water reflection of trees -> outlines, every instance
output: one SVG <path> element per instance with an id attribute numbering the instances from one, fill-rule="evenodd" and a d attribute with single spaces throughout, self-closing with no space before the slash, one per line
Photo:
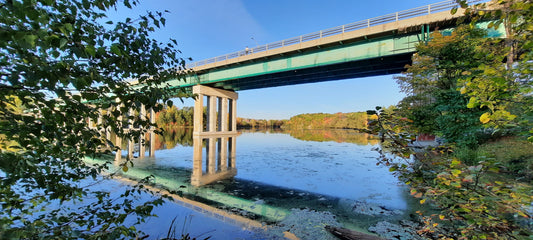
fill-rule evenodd
<path id="1" fill-rule="evenodd" d="M 276 128 L 270 129 L 247 130 L 241 130 L 247 132 L 276 133 L 285 133 L 299 140 L 323 142 L 329 141 L 353 143 L 359 145 L 375 145 L 379 144 L 379 138 L 374 135 L 359 132 L 355 130 L 342 129 L 302 130 L 303 129 L 298 130 L 290 129 L 292 130 L 287 130 Z M 155 150 L 168 149 L 172 149 L 177 145 L 193 147 L 193 129 L 188 127 L 168 126 L 163 128 L 163 132 L 162 135 L 156 134 L 155 139 Z M 122 141 L 122 149 L 126 149 L 126 141 Z M 111 140 L 113 143 L 115 138 L 113 133 Z M 139 139 L 134 139 L 137 144 Z"/>
<path id="2" fill-rule="evenodd" d="M 377 136 L 359 132 L 354 130 L 338 129 L 325 129 L 323 130 L 287 130 L 286 132 L 290 134 L 294 138 L 307 141 L 312 141 L 323 142 L 327 141 L 344 142 L 353 143 L 359 145 L 375 145 L 379 144 L 379 139 Z"/>
<path id="3" fill-rule="evenodd" d="M 170 149 L 174 148 L 178 144 L 182 146 L 193 146 L 193 140 L 192 136 L 193 130 L 192 128 L 182 127 L 169 127 L 164 129 L 162 135 L 156 135 L 155 142 L 155 150 L 164 149 Z"/>

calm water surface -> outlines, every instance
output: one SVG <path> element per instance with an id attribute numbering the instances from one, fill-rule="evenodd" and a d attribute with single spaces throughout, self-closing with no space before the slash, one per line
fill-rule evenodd
<path id="1" fill-rule="evenodd" d="M 242 132 L 237 138 L 236 143 L 235 176 L 224 179 L 199 187 L 191 186 L 191 179 L 193 160 L 193 148 L 191 130 L 181 129 L 159 138 L 157 142 L 158 148 L 155 158 L 145 158 L 137 161 L 134 170 L 129 172 L 130 176 L 153 174 L 157 183 L 176 191 L 184 197 L 264 223 L 275 224 L 291 214 L 292 209 L 307 209 L 331 213 L 345 227 L 365 231 L 370 226 L 378 221 L 405 218 L 415 206 L 416 200 L 411 199 L 407 190 L 389 171 L 386 166 L 376 165 L 378 154 L 371 149 L 379 147 L 377 140 L 371 136 L 348 130 L 322 131 L 267 132 Z M 353 212 L 353 205 L 359 202 L 364 202 L 377 205 L 390 210 L 401 210 L 402 214 L 391 216 L 370 216 Z M 204 161 L 204 172 L 208 171 Z"/>

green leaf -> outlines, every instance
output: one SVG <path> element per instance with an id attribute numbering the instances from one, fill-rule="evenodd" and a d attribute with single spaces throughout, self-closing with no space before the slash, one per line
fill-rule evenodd
<path id="1" fill-rule="evenodd" d="M 67 44 L 68 40 L 66 38 L 62 38 L 60 39 L 60 43 L 59 47 L 62 48 Z"/>
<path id="2" fill-rule="evenodd" d="M 121 55 L 122 55 L 121 51 L 117 44 L 113 44 L 110 49 L 112 53 L 113 53 L 120 56 Z"/>
<path id="3" fill-rule="evenodd" d="M 456 8 L 452 8 L 450 12 L 452 15 L 456 14 L 458 9 Z"/>
<path id="4" fill-rule="evenodd" d="M 37 40 L 38 36 L 36 35 L 25 35 L 24 38 L 25 42 L 31 46 L 31 47 L 35 47 L 36 38 Z"/>
<path id="5" fill-rule="evenodd" d="M 454 158 L 452 161 L 450 166 L 453 167 L 454 167 L 458 166 L 461 162 L 457 159 Z"/>
<path id="6" fill-rule="evenodd" d="M 65 23 L 67 24 L 64 24 L 65 29 L 70 33 L 73 32 L 73 25 L 69 23 Z"/>
<path id="7" fill-rule="evenodd" d="M 93 45 L 88 45 L 85 47 L 85 51 L 90 55 L 93 57 L 95 57 L 96 53 L 96 50 Z"/>
<path id="8" fill-rule="evenodd" d="M 456 177 L 460 174 L 462 173 L 462 171 L 457 169 L 453 169 L 452 171 L 452 175 Z"/>
<path id="9" fill-rule="evenodd" d="M 469 100 L 468 105 L 467 103 L 467 108 L 473 108 L 477 106 L 477 98 L 475 97 L 471 97 Z"/>

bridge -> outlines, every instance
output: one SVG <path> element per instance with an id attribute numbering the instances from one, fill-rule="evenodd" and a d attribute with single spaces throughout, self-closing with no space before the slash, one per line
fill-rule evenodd
<path id="1" fill-rule="evenodd" d="M 458 9 L 457 13 L 452 15 L 450 9 L 457 6 L 454 0 L 450 0 L 360 21 L 248 49 L 192 63 L 186 66 L 194 72 L 184 80 L 170 81 L 171 86 L 180 87 L 188 87 L 199 84 L 217 88 L 236 91 L 344 79 L 400 73 L 404 69 L 405 65 L 410 63 L 417 44 L 428 40 L 430 32 L 436 29 L 449 29 L 457 25 L 456 20 L 464 15 L 462 9 Z M 479 0 L 470 1 L 470 3 L 484 2 Z"/>
<path id="2" fill-rule="evenodd" d="M 454 15 L 449 11 L 458 5 L 454 0 L 449 0 L 393 13 L 307 34 L 284 40 L 192 63 L 186 66 L 193 72 L 182 79 L 167 81 L 174 88 L 191 88 L 196 95 L 194 118 L 194 134 L 196 142 L 212 138 L 218 138 L 224 140 L 236 133 L 236 101 L 238 97 L 237 91 L 326 81 L 347 79 L 399 73 L 404 70 L 406 65 L 411 63 L 411 58 L 416 49 L 416 45 L 429 40 L 431 31 L 452 31 L 460 17 L 464 17 L 464 10 L 460 8 Z M 490 30 L 489 37 L 503 37 L 504 31 Z M 207 126 L 203 125 L 203 108 L 207 106 Z M 486 2 L 486 0 L 470 0 L 468 4 Z M 195 151 L 195 158 L 202 158 L 200 149 Z M 233 144 L 229 143 L 219 147 L 225 148 Z M 210 145 L 216 144 L 212 141 L 205 144 Z M 206 155 L 214 155 L 213 151 Z"/>
<path id="3" fill-rule="evenodd" d="M 416 50 L 416 45 L 429 40 L 431 31 L 451 31 L 457 24 L 457 20 L 464 16 L 464 10 L 460 8 L 454 15 L 449 11 L 459 5 L 453 0 L 449 0 L 393 13 L 307 34 L 284 40 L 192 63 L 186 66 L 193 72 L 184 79 L 172 80 L 168 82 L 174 88 L 188 88 L 194 86 L 193 92 L 198 94 L 195 104 L 195 127 L 195 135 L 219 133 L 235 132 L 237 91 L 318 82 L 400 73 L 411 60 L 412 55 Z M 208 110 L 208 126 L 203 126 L 202 110 L 205 105 Z M 492 30 L 490 36 L 500 36 L 505 33 Z M 486 2 L 482 0 L 473 0 L 468 3 Z"/>

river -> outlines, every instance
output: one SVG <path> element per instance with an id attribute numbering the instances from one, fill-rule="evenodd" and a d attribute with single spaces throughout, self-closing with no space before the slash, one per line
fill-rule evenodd
<path id="1" fill-rule="evenodd" d="M 157 185 L 176 192 L 176 197 L 182 199 L 178 205 L 167 204 L 156 210 L 161 219 L 148 222 L 143 228 L 149 232 L 166 232 L 173 216 L 181 219 L 178 225 L 180 229 L 186 225 L 192 236 L 203 234 L 218 239 L 265 239 L 280 238 L 289 231 L 302 239 L 331 239 L 323 229 L 325 224 L 340 226 L 363 232 L 382 221 L 397 222 L 408 217 L 417 207 L 417 201 L 410 196 L 406 187 L 384 166 L 376 164 L 378 155 L 372 148 L 379 148 L 379 141 L 373 136 L 350 130 L 244 131 L 235 137 L 234 156 L 220 166 L 220 158 L 215 167 L 206 157 L 200 165 L 202 178 L 211 177 L 208 184 L 196 184 L 190 179 L 193 175 L 193 154 L 194 150 L 191 129 L 175 129 L 157 137 L 155 157 L 136 159 L 135 166 L 123 175 L 130 178 L 139 178 L 153 173 Z M 195 216 L 196 222 L 184 221 L 188 217 Z M 209 154 L 205 147 L 207 140 L 203 142 L 204 156 Z"/>

